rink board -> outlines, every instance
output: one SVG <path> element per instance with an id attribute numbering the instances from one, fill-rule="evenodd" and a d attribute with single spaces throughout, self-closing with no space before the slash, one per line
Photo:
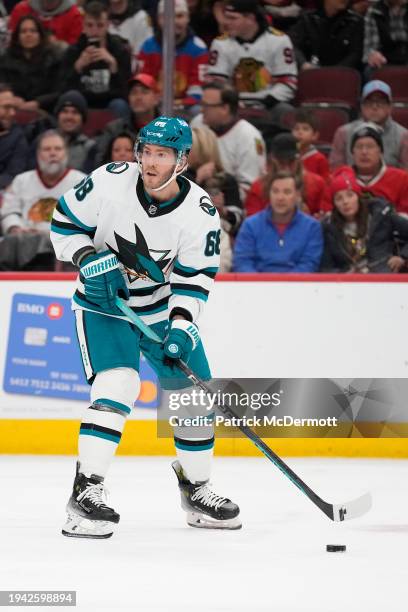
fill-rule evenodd
<path id="1" fill-rule="evenodd" d="M 406 378 L 408 371 L 408 285 L 404 276 L 384 275 L 222 275 L 212 291 L 200 329 L 215 377 L 299 377 Z M 69 274 L 6 274 L 0 274 L 1 303 L 0 370 L 2 378 L 0 389 L 0 453 L 36 453 L 75 454 L 80 415 L 87 402 L 82 399 L 45 396 L 38 386 L 28 391 L 9 392 L 4 390 L 6 358 L 10 361 L 10 348 L 16 339 L 10 326 L 13 301 L 17 293 L 33 297 L 27 307 L 32 315 L 46 316 L 36 304 L 36 296 L 52 298 L 58 316 L 58 301 L 71 297 L 74 286 L 74 276 Z M 276 439 L 271 442 L 274 449 L 282 455 L 301 456 L 315 455 L 344 456 L 408 457 L 408 442 L 404 439 Z M 158 440 L 156 434 L 155 410 L 147 405 L 136 409 L 128 420 L 119 450 L 120 455 L 174 454 L 172 440 Z M 258 455 L 258 450 L 245 439 L 217 439 L 216 453 L 222 455 Z M 40 329 L 29 327 L 28 342 L 34 345 L 44 343 Z"/>

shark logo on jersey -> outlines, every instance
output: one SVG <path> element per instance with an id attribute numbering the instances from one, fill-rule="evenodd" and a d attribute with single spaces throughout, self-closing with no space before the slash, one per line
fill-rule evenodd
<path id="1" fill-rule="evenodd" d="M 125 268 L 130 282 L 141 279 L 148 280 L 152 280 L 159 283 L 165 282 L 165 277 L 162 271 L 173 261 L 167 257 L 171 250 L 161 250 L 149 249 L 146 241 L 141 231 L 135 223 L 134 225 L 136 237 L 136 241 L 132 242 L 114 232 L 118 250 L 115 249 L 107 243 L 107 247 L 114 253 Z M 157 258 L 153 260 L 153 252 Z"/>
<path id="2" fill-rule="evenodd" d="M 202 196 L 200 199 L 200 203 L 199 205 L 202 210 L 211 216 L 214 216 L 216 212 L 216 209 L 208 196 Z"/>

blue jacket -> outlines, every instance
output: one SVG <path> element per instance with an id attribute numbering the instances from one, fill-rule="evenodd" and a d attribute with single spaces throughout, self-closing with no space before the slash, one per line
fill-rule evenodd
<path id="1" fill-rule="evenodd" d="M 269 272 L 273 273 L 296 272 L 313 272 L 318 271 L 323 248 L 323 241 L 321 225 L 318 221 L 300 211 L 296 211 L 294 216 L 281 237 L 272 222 L 271 211 L 269 205 L 266 209 L 250 217 L 243 222 L 235 242 L 233 268 L 234 272 Z"/>

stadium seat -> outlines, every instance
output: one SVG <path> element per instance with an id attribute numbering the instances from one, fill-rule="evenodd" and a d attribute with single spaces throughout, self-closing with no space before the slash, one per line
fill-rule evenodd
<path id="1" fill-rule="evenodd" d="M 110 111 L 103 109 L 90 109 L 88 112 L 88 116 L 86 121 L 84 125 L 83 131 L 88 137 L 92 137 L 103 131 L 103 129 L 108 123 L 117 117 Z"/>
<path id="2" fill-rule="evenodd" d="M 337 128 L 349 121 L 349 115 L 344 109 L 333 107 L 321 107 L 318 105 L 307 105 L 308 110 L 311 110 L 316 117 L 319 125 L 319 130 L 320 136 L 318 145 L 324 145 L 331 144 L 333 140 L 334 134 Z M 295 118 L 295 112 L 288 112 L 282 119 L 282 124 L 290 129 L 293 127 Z"/>
<path id="3" fill-rule="evenodd" d="M 408 106 L 394 106 L 393 109 L 392 114 L 392 118 L 403 126 L 408 129 Z"/>
<path id="4" fill-rule="evenodd" d="M 384 81 L 391 87 L 392 91 L 393 103 L 399 103 L 408 104 L 408 66 L 387 66 L 376 70 L 372 73 L 372 79 L 376 79 Z"/>
<path id="5" fill-rule="evenodd" d="M 324 107 L 331 106 L 337 106 L 349 110 L 358 108 L 361 86 L 361 78 L 358 71 L 347 67 L 326 67 L 324 68 L 305 70 L 300 72 L 298 80 L 298 87 L 297 102 L 302 105 L 317 104 Z"/>

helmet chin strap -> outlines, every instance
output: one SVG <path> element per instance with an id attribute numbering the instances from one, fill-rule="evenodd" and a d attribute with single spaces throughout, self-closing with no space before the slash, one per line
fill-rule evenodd
<path id="1" fill-rule="evenodd" d="M 162 190 L 168 186 L 175 178 L 185 171 L 188 166 L 188 161 L 177 171 L 177 167 L 181 162 L 181 158 L 182 160 L 183 153 L 179 152 L 177 156 L 176 163 L 172 174 L 167 181 L 166 181 L 160 186 L 156 188 L 150 188 L 150 191 L 154 192 L 158 192 Z M 139 157 L 137 157 L 137 162 L 140 174 L 143 176 L 142 166 Z"/>

